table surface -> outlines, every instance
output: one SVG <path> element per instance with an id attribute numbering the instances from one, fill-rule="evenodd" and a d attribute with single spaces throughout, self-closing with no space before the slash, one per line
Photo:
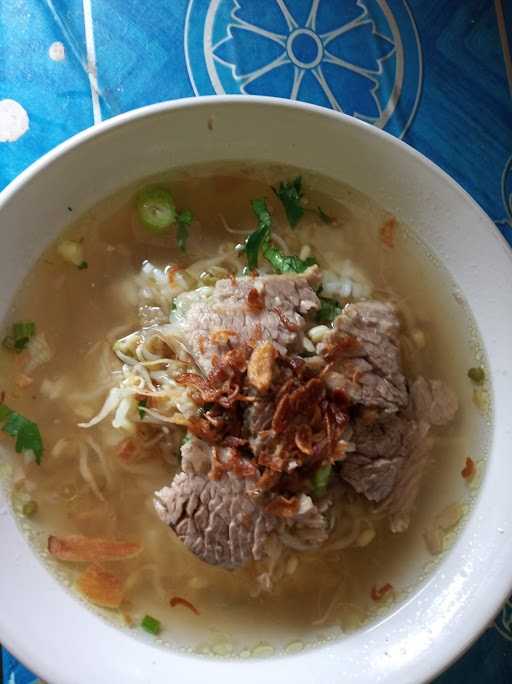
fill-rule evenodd
<path id="1" fill-rule="evenodd" d="M 80 130 L 120 113 L 155 102 L 196 95 L 238 93 L 271 95 L 301 100 L 340 110 L 372 123 L 405 140 L 442 167 L 477 200 L 512 245 L 512 0 L 241 0 L 11 0 L 0 0 L 0 189 L 45 152 Z M 443 684 L 485 682 L 508 684 L 512 681 L 512 598 L 469 652 L 436 681 Z M 30 684 L 39 680 L 3 649 L 3 684 Z"/>

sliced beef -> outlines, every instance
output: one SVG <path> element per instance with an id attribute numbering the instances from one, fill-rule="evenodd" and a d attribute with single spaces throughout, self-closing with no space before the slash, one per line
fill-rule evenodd
<path id="1" fill-rule="evenodd" d="M 183 472 L 176 475 L 171 485 L 155 493 L 155 507 L 160 518 L 173 529 L 182 542 L 195 554 L 209 564 L 232 568 L 238 567 L 253 559 L 260 560 L 263 556 L 265 543 L 270 532 L 275 528 L 278 519 L 268 514 L 248 496 L 247 492 L 250 487 L 254 487 L 254 481 L 241 479 L 230 473 L 225 474 L 220 480 L 210 480 L 206 475 L 196 475 Z"/>
<path id="2" fill-rule="evenodd" d="M 356 404 L 383 409 L 388 412 L 394 412 L 404 405 L 404 392 L 402 388 L 397 388 L 387 379 L 375 373 L 371 365 L 363 359 L 350 359 L 337 363 L 337 370 L 328 372 L 326 376 L 327 385 L 331 390 L 341 392 L 352 404 Z"/>
<path id="3" fill-rule="evenodd" d="M 340 465 L 341 478 L 388 516 L 393 532 L 406 530 L 431 447 L 430 428 L 448 424 L 457 410 L 457 399 L 441 381 L 418 378 L 409 390 L 401 366 L 399 342 L 400 324 L 395 306 L 375 301 L 347 305 L 335 320 L 333 328 L 317 347 L 317 356 L 307 362 L 292 353 L 302 347 L 307 314 L 316 311 L 320 304 L 314 290 L 321 280 L 317 267 L 299 275 L 252 277 L 218 281 L 214 288 L 181 295 L 187 305 L 179 305 L 171 327 L 204 374 L 186 373 L 177 381 L 191 385 L 203 412 L 189 419 L 188 428 L 195 436 L 182 445 L 182 470 L 171 483 L 155 494 L 155 507 L 160 517 L 193 553 L 208 563 L 233 568 L 268 557 L 269 544 L 301 550 L 313 549 L 327 540 L 330 530 L 330 498 L 313 502 L 309 495 L 312 474 L 323 464 Z"/>
<path id="4" fill-rule="evenodd" d="M 355 442 L 357 453 L 371 459 L 384 458 L 391 458 L 401 449 L 408 430 L 408 420 L 402 416 L 394 415 L 389 416 L 385 414 L 381 418 L 377 418 L 373 421 L 369 420 L 364 416 L 355 420 L 354 424 L 353 441 Z"/>
<path id="5" fill-rule="evenodd" d="M 342 467 L 342 477 L 347 482 L 359 493 L 364 495 L 368 500 L 376 503 L 381 501 L 387 497 L 393 489 L 397 480 L 402 464 L 402 458 L 389 459 L 379 458 L 373 460 L 356 453 L 352 455 Z"/>
<path id="6" fill-rule="evenodd" d="M 407 529 L 433 441 L 430 435 L 431 427 L 445 425 L 454 418 L 457 408 L 457 399 L 451 390 L 441 381 L 428 381 L 421 377 L 412 384 L 410 404 L 407 409 L 395 415 L 383 414 L 370 423 L 363 417 L 355 421 L 353 439 L 356 451 L 348 456 L 341 469 L 342 478 L 371 501 L 380 504 L 380 509 L 388 514 L 392 531 L 397 532 Z"/>
<path id="7" fill-rule="evenodd" d="M 297 508 L 292 515 L 278 516 L 264 510 L 270 501 L 269 497 L 257 496 L 256 478 L 240 477 L 234 472 L 224 472 L 221 467 L 219 479 L 211 479 L 212 448 L 203 441 L 193 437 L 182 446 L 182 472 L 175 476 L 171 484 L 155 493 L 154 506 L 161 520 L 169 525 L 188 548 L 205 562 L 229 568 L 239 567 L 252 560 L 261 560 L 266 553 L 265 548 L 270 534 L 276 531 L 276 539 L 283 545 L 294 549 L 311 550 L 327 540 L 330 523 L 327 514 L 331 502 L 326 497 L 318 507 L 305 493 L 299 496 Z M 228 462 L 230 449 L 217 449 L 217 459 Z"/>
<path id="8" fill-rule="evenodd" d="M 417 424 L 413 440 L 410 446 L 410 451 L 401 468 L 393 490 L 389 496 L 380 503 L 379 510 L 388 516 L 391 531 L 396 533 L 403 532 L 408 528 L 428 460 L 434 443 L 434 439 L 430 432 L 430 424 L 420 420 Z"/>
<path id="9" fill-rule="evenodd" d="M 318 352 L 334 363 L 334 368 L 326 374 L 326 383 L 332 393 L 341 393 L 353 406 L 366 407 L 354 423 L 353 441 L 356 449 L 347 456 L 341 467 L 341 477 L 371 502 L 384 504 L 387 500 L 395 518 L 398 511 L 411 511 L 429 450 L 426 446 L 430 427 L 446 425 L 453 417 L 457 409 L 457 398 L 441 381 L 420 378 L 414 382 L 409 393 L 401 365 L 399 342 L 400 325 L 396 309 L 392 304 L 374 301 L 347 305 L 336 319 L 333 331 L 326 336 L 318 348 Z M 403 528 L 408 518 L 406 513 L 401 523 L 392 523 L 393 528 Z"/>
<path id="10" fill-rule="evenodd" d="M 356 491 L 362 494 L 369 500 L 373 502 L 380 502 L 390 495 L 394 488 L 404 464 L 416 442 L 417 432 L 417 425 L 415 421 L 409 420 L 402 416 L 384 416 L 371 425 L 367 425 L 360 419 L 355 422 L 353 440 L 355 444 L 355 452 L 349 455 L 342 465 L 341 472 L 343 479 L 353 486 Z"/>
<path id="11" fill-rule="evenodd" d="M 333 502 L 327 497 L 320 502 L 314 504 L 310 497 L 303 494 L 301 498 L 299 513 L 293 518 L 284 522 L 279 529 L 279 538 L 286 547 L 299 551 L 308 551 L 317 548 L 327 540 L 332 527 L 329 512 Z"/>
<path id="12" fill-rule="evenodd" d="M 417 424 L 417 433 L 408 455 L 401 470 L 394 489 L 388 498 L 382 502 L 381 510 L 389 515 L 391 531 L 396 532 L 402 532 L 408 527 L 425 470 L 434 442 L 431 428 L 448 424 L 454 417 L 458 408 L 458 401 L 452 390 L 444 382 L 437 380 L 427 380 L 420 376 L 412 385 L 411 390 L 412 401 L 409 409 Z"/>
<path id="13" fill-rule="evenodd" d="M 458 407 L 458 401 L 455 393 L 440 380 L 430 380 L 420 377 L 413 384 L 411 388 L 411 394 L 414 405 L 415 413 L 432 426 L 442 426 L 447 424 L 453 420 Z"/>
<path id="14" fill-rule="evenodd" d="M 251 342 L 259 339 L 272 341 L 279 352 L 284 353 L 288 350 L 301 349 L 305 322 L 304 316 L 317 310 L 321 305 L 315 291 L 321 279 L 318 267 L 312 267 L 303 274 L 291 275 L 273 275 L 257 277 L 242 277 L 217 281 L 211 293 L 207 297 L 200 293 L 194 298 L 189 293 L 180 297 L 188 297 L 184 315 L 173 324 L 187 349 L 204 373 L 211 371 L 213 356 L 222 354 L 230 345 L 235 347 L 244 342 Z"/>
<path id="15" fill-rule="evenodd" d="M 380 408 L 387 412 L 395 412 L 407 405 L 408 397 L 405 379 L 401 366 L 399 342 L 400 323 L 394 305 L 377 301 L 369 301 L 347 305 L 335 320 L 333 331 L 326 336 L 318 348 L 319 353 L 335 361 L 335 368 L 326 378 L 331 388 L 341 390 L 352 403 Z"/>

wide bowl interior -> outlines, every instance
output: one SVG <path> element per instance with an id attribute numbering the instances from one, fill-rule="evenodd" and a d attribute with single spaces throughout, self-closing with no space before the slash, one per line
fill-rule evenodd
<path id="1" fill-rule="evenodd" d="M 0 493 L 0 536 L 3 550 L 0 571 L 0 634 L 6 646 L 51 684 L 122 682 L 126 684 L 179 680 L 183 684 L 201 681 L 281 682 L 288 678 L 299 684 L 316 680 L 326 682 L 420 682 L 432 677 L 464 650 L 492 618 L 512 586 L 512 511 L 509 488 L 512 477 L 511 443 L 508 410 L 512 402 L 512 387 L 509 377 L 512 337 L 509 294 L 512 290 L 512 262 L 505 244 L 488 218 L 457 184 L 411 148 L 371 126 L 317 107 L 264 98 L 229 97 L 188 100 L 154 106 L 121 116 L 72 139 L 28 169 L 0 197 L 0 318 L 5 315 L 14 292 L 39 252 L 70 220 L 116 190 L 148 175 L 191 164 L 223 160 L 283 162 L 315 171 L 351 185 L 370 196 L 420 233 L 422 239 L 447 267 L 474 312 L 489 359 L 495 410 L 490 460 L 476 505 L 458 540 L 426 584 L 390 617 L 341 641 L 298 655 L 247 662 L 203 660 L 178 654 L 130 638 L 82 607 L 43 567 L 28 546 L 9 511 L 9 503 Z"/>

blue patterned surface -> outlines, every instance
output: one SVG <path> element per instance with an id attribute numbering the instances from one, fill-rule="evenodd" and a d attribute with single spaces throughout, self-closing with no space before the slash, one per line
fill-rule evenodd
<path id="1" fill-rule="evenodd" d="M 372 123 L 407 141 L 446 170 L 474 196 L 512 243 L 512 0 L 272 0 L 0 0 L 0 189 L 37 158 L 67 137 L 104 118 L 157 101 L 204 94 L 237 93 L 274 95 L 302 100 L 341 110 Z M 437 681 L 442 684 L 483 682 L 512 683 L 512 602 L 508 603 L 473 648 Z M 3 684 L 30 684 L 38 680 L 3 650 Z"/>

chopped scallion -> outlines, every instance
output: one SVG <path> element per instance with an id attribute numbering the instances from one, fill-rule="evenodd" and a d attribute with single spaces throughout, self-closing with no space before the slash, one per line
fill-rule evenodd
<path id="1" fill-rule="evenodd" d="M 149 633 L 156 636 L 160 633 L 161 629 L 161 625 L 160 621 L 153 617 L 149 615 L 145 615 L 141 622 L 142 628 Z"/>
<path id="2" fill-rule="evenodd" d="M 321 305 L 319 310 L 317 311 L 315 319 L 317 323 L 329 323 L 333 321 L 341 312 L 341 308 L 339 304 L 336 300 L 329 298 L 319 297 Z"/>
<path id="3" fill-rule="evenodd" d="M 64 240 L 59 243 L 56 250 L 65 261 L 79 268 L 84 261 L 84 251 L 82 243 L 83 239 L 78 240 Z"/>
<path id="4" fill-rule="evenodd" d="M 158 234 L 168 232 L 168 228 L 176 221 L 176 210 L 173 198 L 170 192 L 164 188 L 152 186 L 146 188 L 139 192 L 136 203 L 139 217 L 143 224 L 151 231 Z"/>
<path id="5" fill-rule="evenodd" d="M 10 334 L 3 339 L 2 344 L 5 348 L 19 353 L 26 348 L 30 340 L 35 335 L 36 329 L 34 321 L 21 321 L 13 324 Z"/>
<path id="6" fill-rule="evenodd" d="M 313 495 L 318 497 L 324 494 L 326 490 L 330 480 L 332 472 L 332 466 L 330 465 L 320 466 L 315 472 L 312 479 L 312 485 Z"/>
<path id="7" fill-rule="evenodd" d="M 470 380 L 474 383 L 480 385 L 485 381 L 485 371 L 483 367 L 474 367 L 469 369 L 467 374 Z"/>
<path id="8" fill-rule="evenodd" d="M 22 512 L 23 516 L 27 517 L 31 517 L 36 514 L 38 509 L 38 505 L 36 501 L 32 500 L 29 501 L 23 504 L 22 508 Z"/>

